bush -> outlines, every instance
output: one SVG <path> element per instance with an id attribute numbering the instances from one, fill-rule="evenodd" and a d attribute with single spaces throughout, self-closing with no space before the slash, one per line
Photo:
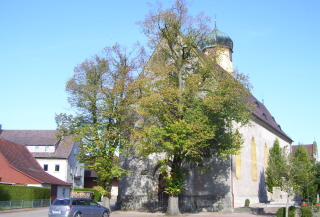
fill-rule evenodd
<path id="1" fill-rule="evenodd" d="M 285 217 L 286 212 L 286 208 L 284 207 L 280 208 L 279 208 L 276 214 L 276 217 Z M 288 217 L 295 217 L 296 208 L 294 206 L 290 206 L 289 209 Z"/>
<path id="2" fill-rule="evenodd" d="M 313 208 L 314 212 L 320 212 L 320 204 L 315 204 Z"/>
<path id="3" fill-rule="evenodd" d="M 102 196 L 100 192 L 98 191 L 100 190 L 88 188 L 74 188 L 74 191 L 88 191 L 93 192 L 94 196 L 93 200 L 94 199 L 96 201 L 101 201 L 101 196 Z"/>
<path id="4" fill-rule="evenodd" d="M 312 212 L 308 207 L 302 206 L 301 207 L 300 212 L 300 216 L 303 217 L 312 217 L 313 216 Z"/>
<path id="5" fill-rule="evenodd" d="M 39 187 L 17 186 L 9 185 L 0 185 L 0 201 L 4 201 L 21 200 L 29 200 L 46 199 L 50 199 L 50 190 L 49 188 Z"/>
<path id="6" fill-rule="evenodd" d="M 247 199 L 245 201 L 245 207 L 249 207 L 250 203 L 250 201 L 251 200 Z"/>

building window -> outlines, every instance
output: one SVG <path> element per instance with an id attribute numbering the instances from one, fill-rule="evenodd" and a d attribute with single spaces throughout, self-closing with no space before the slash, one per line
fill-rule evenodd
<path id="1" fill-rule="evenodd" d="M 266 121 L 267 121 L 267 117 L 265 113 L 262 114 L 262 119 Z"/>
<path id="2" fill-rule="evenodd" d="M 49 146 L 45 146 L 45 152 L 49 152 Z"/>
<path id="3" fill-rule="evenodd" d="M 61 165 L 57 164 L 55 166 L 55 171 L 59 171 L 60 170 L 60 166 Z"/>
<path id="4" fill-rule="evenodd" d="M 260 106 L 258 102 L 256 101 L 254 102 L 259 109 L 260 107 Z"/>
<path id="5" fill-rule="evenodd" d="M 268 166 L 268 160 L 269 150 L 267 144 L 265 144 L 264 153 L 264 170 L 266 170 Z"/>
<path id="6" fill-rule="evenodd" d="M 251 145 L 251 155 L 252 171 L 252 179 L 253 181 L 257 181 L 257 162 L 256 149 L 256 145 L 255 140 L 256 139 L 252 138 Z"/>
<path id="7" fill-rule="evenodd" d="M 35 146 L 35 152 L 39 152 L 39 146 Z"/>
<path id="8" fill-rule="evenodd" d="M 242 173 L 241 162 L 242 164 L 241 159 L 241 152 L 239 153 L 235 156 L 236 165 L 236 169 L 235 167 L 236 171 L 235 171 L 236 173 L 236 177 L 237 179 L 241 179 Z"/>
<path id="9" fill-rule="evenodd" d="M 48 171 L 48 164 L 44 164 L 43 167 L 45 171 Z"/>

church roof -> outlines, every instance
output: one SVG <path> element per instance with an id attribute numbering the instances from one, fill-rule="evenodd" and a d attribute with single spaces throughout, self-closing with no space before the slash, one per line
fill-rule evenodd
<path id="1" fill-rule="evenodd" d="M 218 30 L 216 26 L 215 26 L 214 30 L 210 33 L 208 35 L 199 45 L 199 46 L 201 49 L 202 50 L 206 48 L 213 47 L 217 46 L 217 45 L 229 48 L 232 52 L 233 50 L 233 42 L 231 38 L 226 34 Z"/>
<path id="2" fill-rule="evenodd" d="M 255 110 L 253 111 L 253 115 L 257 118 L 282 135 L 288 139 L 292 142 L 292 139 L 282 130 L 281 126 L 277 123 L 275 119 L 268 110 L 265 105 L 258 100 L 252 95 L 249 96 L 249 101 L 255 104 Z"/>

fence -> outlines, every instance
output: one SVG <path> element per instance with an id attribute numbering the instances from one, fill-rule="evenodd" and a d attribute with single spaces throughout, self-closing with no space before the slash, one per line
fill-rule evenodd
<path id="1" fill-rule="evenodd" d="M 50 206 L 51 203 L 51 199 L 43 199 L 39 200 L 27 200 L 9 201 L 0 201 L 0 210 L 14 209 L 19 208 L 26 208 L 41 207 Z"/>

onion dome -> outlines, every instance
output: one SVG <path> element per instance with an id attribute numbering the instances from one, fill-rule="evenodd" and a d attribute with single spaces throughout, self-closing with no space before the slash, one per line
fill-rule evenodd
<path id="1" fill-rule="evenodd" d="M 201 42 L 200 42 L 199 46 L 201 49 L 202 50 L 206 48 L 213 47 L 218 46 L 216 45 L 229 48 L 233 53 L 233 42 L 231 38 L 226 34 L 222 32 L 219 31 L 215 24 L 215 27 L 213 31 L 207 35 L 207 37 Z"/>

